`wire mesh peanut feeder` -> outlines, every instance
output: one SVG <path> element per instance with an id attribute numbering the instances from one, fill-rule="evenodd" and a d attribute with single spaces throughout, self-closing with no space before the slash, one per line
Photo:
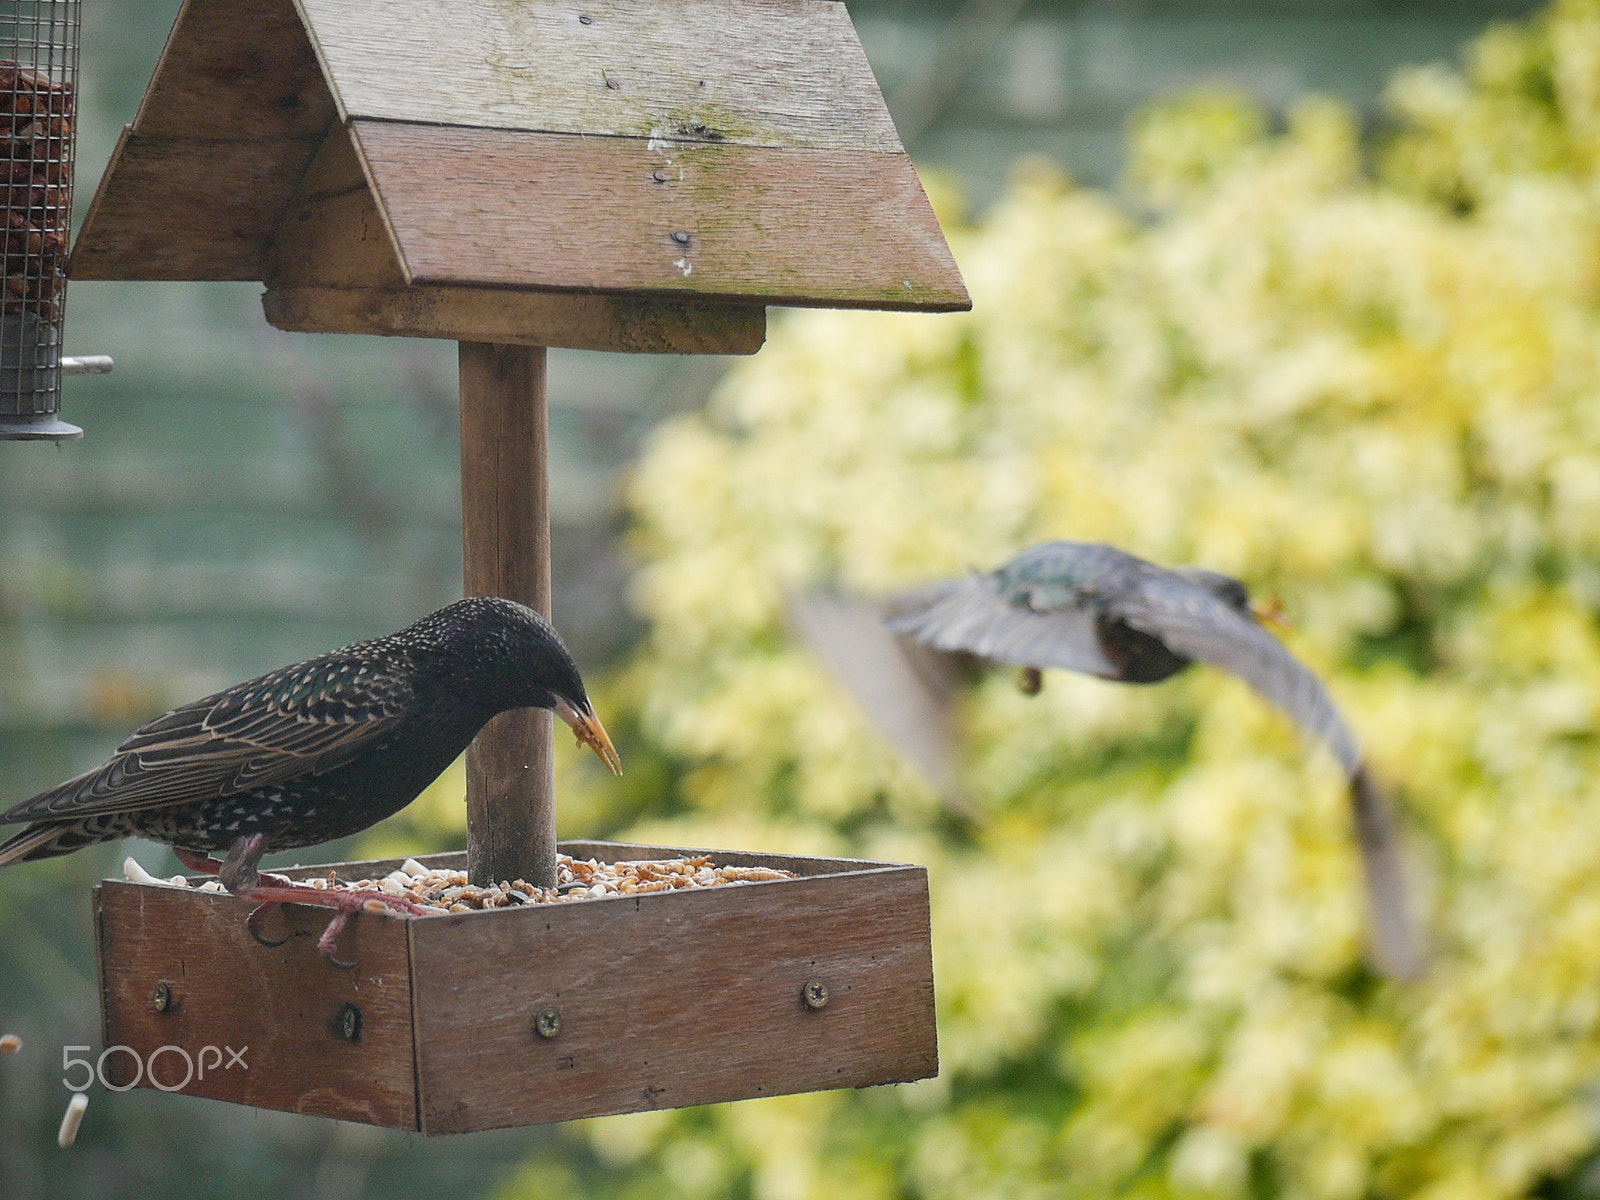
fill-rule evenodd
<path id="1" fill-rule="evenodd" d="M 80 9 L 80 0 L 14 0 L 0 9 L 0 130 L 5 177 L 4 254 L 0 258 L 0 440 L 62 440 L 81 437 L 82 429 L 60 420 L 63 322 L 73 185 Z"/>

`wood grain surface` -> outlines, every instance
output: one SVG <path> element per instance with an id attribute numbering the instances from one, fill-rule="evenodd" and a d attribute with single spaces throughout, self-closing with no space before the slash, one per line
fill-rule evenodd
<path id="1" fill-rule="evenodd" d="M 261 280 L 270 288 L 312 286 L 316 287 L 393 289 L 405 286 L 393 238 L 374 200 L 350 136 L 342 127 L 334 126 L 313 156 L 279 217 L 266 255 Z"/>
<path id="2" fill-rule="evenodd" d="M 277 327 L 299 331 L 446 337 L 460 340 L 636 352 L 753 354 L 765 337 L 765 309 L 760 305 L 704 304 L 689 298 L 622 297 L 459 287 L 406 287 L 391 235 L 372 196 L 348 134 L 336 126 L 313 159 L 273 235 L 263 277 L 268 289 L 263 301 L 268 320 Z"/>
<path id="3" fill-rule="evenodd" d="M 844 5 L 824 0 L 521 0 L 453 0 L 443 18 L 435 0 L 299 0 L 344 117 L 642 138 L 657 136 L 748 145 L 898 151 L 901 147 Z"/>
<path id="4" fill-rule="evenodd" d="M 921 868 L 884 868 L 852 874 L 595 900 L 553 910 L 528 908 L 412 922 L 421 1126 L 425 1133 L 446 1133 L 921 1078 L 937 1072 L 926 876 Z M 813 978 L 825 982 L 830 998 L 822 1009 L 807 1009 L 801 992 Z M 545 1008 L 559 1010 L 560 1033 L 552 1039 L 538 1036 L 534 1021 Z"/>
<path id="5" fill-rule="evenodd" d="M 552 596 L 549 503 L 547 354 L 544 348 L 463 341 L 459 348 L 462 504 L 465 595 L 509 597 L 550 617 Z M 468 749 L 466 764 L 469 877 L 480 886 L 521 877 L 540 887 L 555 886 L 556 848 L 552 713 L 530 708 L 501 713 L 487 724 Z"/>
<path id="6" fill-rule="evenodd" d="M 696 303 L 690 300 L 455 287 L 401 287 L 390 289 L 359 287 L 311 287 L 269 288 L 262 298 L 267 320 L 277 328 L 291 331 L 444 338 L 615 352 L 747 355 L 759 350 L 765 338 L 766 309 L 757 305 Z"/>
<path id="7" fill-rule="evenodd" d="M 719 864 L 772 866 L 799 872 L 804 878 L 415 919 L 360 913 L 341 936 L 340 950 L 359 959 L 354 971 L 333 969 L 314 949 L 328 912 L 290 905 L 269 917 L 267 932 L 293 935 L 281 949 L 261 947 L 244 930 L 247 906 L 228 896 L 109 880 L 95 890 L 105 1044 L 129 1046 L 146 1061 L 160 1046 L 244 1048 L 249 1070 L 213 1070 L 181 1089 L 187 1094 L 440 1134 L 820 1089 L 864 1086 L 927 1077 L 938 1069 L 926 873 L 921 867 L 739 851 L 706 851 Z M 610 861 L 677 857 L 702 850 L 600 842 L 568 842 L 563 852 Z M 292 877 L 378 878 L 400 864 L 392 859 L 291 868 Z M 182 1075 L 181 1061 L 164 1051 L 157 1079 L 171 1086 Z M 112 1083 L 125 1083 L 131 1057 L 119 1052 L 106 1057 Z M 534 1023 L 544 1009 L 559 1010 L 560 1032 L 541 1038 Z M 360 1036 L 352 1043 L 340 1030 L 347 1004 L 360 1011 Z M 827 985 L 827 1004 L 808 1008 L 802 990 L 814 979 Z M 424 865 L 463 868 L 466 855 L 425 855 Z M 171 999 L 164 1012 L 153 1001 L 161 983 Z"/>
<path id="8" fill-rule="evenodd" d="M 80 279 L 252 280 L 261 278 L 263 252 L 284 206 L 335 116 L 335 105 L 292 0 L 185 0 L 132 126 L 125 129 L 90 206 L 73 251 L 71 274 Z"/>
<path id="9" fill-rule="evenodd" d="M 411 284 L 461 284 L 616 292 L 677 292 L 772 304 L 950 310 L 971 307 L 958 271 L 907 155 L 858 152 L 829 153 L 720 144 L 664 144 L 629 138 L 594 138 L 360 121 L 353 126 L 367 173 L 402 255 L 404 275 Z"/>
<path id="10" fill-rule="evenodd" d="M 127 1045 L 146 1063 L 161 1046 L 179 1047 L 197 1061 L 204 1046 L 242 1048 L 246 1066 L 209 1070 L 180 1089 L 182 1093 L 261 1107 L 404 1128 L 417 1128 L 409 959 L 403 919 L 377 914 L 357 914 L 340 936 L 340 953 L 360 960 L 354 970 L 337 970 L 314 947 L 331 913 L 325 909 L 282 907 L 267 919 L 266 930 L 275 937 L 292 934 L 284 946 L 269 949 L 252 940 L 244 925 L 251 906 L 232 897 L 109 880 L 96 887 L 96 923 L 100 954 L 105 1047 Z M 183 1080 L 183 1058 L 170 1050 L 158 1056 L 157 1082 L 169 1087 Z M 106 1072 L 115 1084 L 127 1083 L 134 1059 L 119 1051 L 105 1057 Z M 347 1004 L 360 1011 L 358 1041 L 347 1041 L 339 1024 Z M 164 1013 L 154 1003 L 155 988 L 166 983 L 170 1001 Z M 154 1086 L 147 1074 L 139 1086 Z"/>
<path id="11" fill-rule="evenodd" d="M 295 184 L 317 147 L 315 141 L 243 142 L 140 137 L 125 128 L 71 253 L 70 278 L 98 280 L 261 280 L 265 254 L 278 219 L 294 194 Z"/>
<path id="12" fill-rule="evenodd" d="M 901 151 L 843 5 L 832 0 L 599 0 L 581 5 L 460 0 L 443 21 L 429 0 L 186 0 L 138 116 L 101 181 L 71 260 L 71 276 L 86 279 L 263 279 L 272 291 L 302 294 L 268 304 L 293 329 L 368 321 L 379 331 L 445 336 L 488 310 L 435 295 L 413 308 L 392 299 L 402 284 L 640 296 L 703 296 L 717 303 L 812 305 L 946 311 L 971 307 L 958 272 L 908 157 Z M 560 345 L 627 349 L 652 343 L 582 308 L 542 308 Z M 339 121 L 355 139 L 369 193 L 300 185 L 318 149 L 350 168 Z M 485 341 L 528 310 L 511 306 L 474 337 Z M 385 261 L 380 230 L 388 235 L 398 262 Z M 326 288 L 361 290 L 361 297 L 333 297 Z M 530 331 L 506 342 L 539 344 Z"/>
<path id="13" fill-rule="evenodd" d="M 291 0 L 184 0 L 134 122 L 134 132 L 140 136 L 201 140 L 320 140 L 336 114 L 334 103 L 300 16 Z"/>

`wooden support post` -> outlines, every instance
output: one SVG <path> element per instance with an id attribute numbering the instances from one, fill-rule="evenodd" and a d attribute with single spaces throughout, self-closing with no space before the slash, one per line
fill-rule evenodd
<path id="1" fill-rule="evenodd" d="M 537 347 L 461 341 L 459 351 L 464 588 L 467 595 L 495 595 L 517 600 L 550 616 L 551 600 L 546 349 Z M 552 713 L 525 708 L 493 719 L 468 749 L 467 768 L 468 874 L 476 885 L 521 878 L 537 886 L 555 886 L 556 843 L 552 748 Z"/>

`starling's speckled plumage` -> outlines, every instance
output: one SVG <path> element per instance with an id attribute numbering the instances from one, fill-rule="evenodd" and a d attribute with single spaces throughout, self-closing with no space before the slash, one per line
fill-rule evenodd
<path id="1" fill-rule="evenodd" d="M 0 824 L 25 824 L 23 829 L 0 846 L 0 865 L 61 855 L 95 842 L 137 835 L 194 855 L 226 850 L 254 834 L 253 853 L 300 848 L 359 832 L 403 808 L 445 769 L 494 715 L 519 707 L 552 708 L 615 770 L 617 757 L 590 703 L 578 670 L 560 637 L 546 619 L 524 605 L 495 597 L 460 600 L 396 633 L 358 643 L 255 678 L 156 718 L 130 736 L 107 762 L 0 814 Z"/>
<path id="2" fill-rule="evenodd" d="M 1421 972 L 1423 952 L 1408 906 L 1404 874 L 1387 806 L 1368 774 L 1360 747 L 1319 679 L 1256 621 L 1244 585 L 1228 576 L 1196 568 L 1169 570 L 1103 544 L 1056 541 L 1025 549 L 994 571 L 938 583 L 893 602 L 887 621 L 889 628 L 933 648 L 1031 668 L 1066 668 L 1121 682 L 1150 683 L 1165 680 L 1199 659 L 1235 674 L 1327 746 L 1348 775 L 1350 795 L 1374 920 L 1374 945 L 1381 964 L 1393 974 L 1408 978 Z"/>

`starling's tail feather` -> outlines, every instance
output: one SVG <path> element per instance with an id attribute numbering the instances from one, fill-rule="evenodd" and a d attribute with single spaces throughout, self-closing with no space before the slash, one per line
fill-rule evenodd
<path id="1" fill-rule="evenodd" d="M 1421 977 L 1426 969 L 1426 949 L 1413 906 L 1406 874 L 1389 807 L 1362 764 L 1351 774 L 1349 787 L 1357 838 L 1360 846 L 1371 917 L 1373 952 L 1379 968 L 1393 977 L 1410 982 Z"/>
<path id="2" fill-rule="evenodd" d="M 62 835 L 73 832 L 73 826 L 56 824 L 38 824 L 29 826 L 0 844 L 0 868 L 15 862 L 52 857 L 79 848 L 84 842 L 75 840 L 66 846 L 57 844 Z"/>

